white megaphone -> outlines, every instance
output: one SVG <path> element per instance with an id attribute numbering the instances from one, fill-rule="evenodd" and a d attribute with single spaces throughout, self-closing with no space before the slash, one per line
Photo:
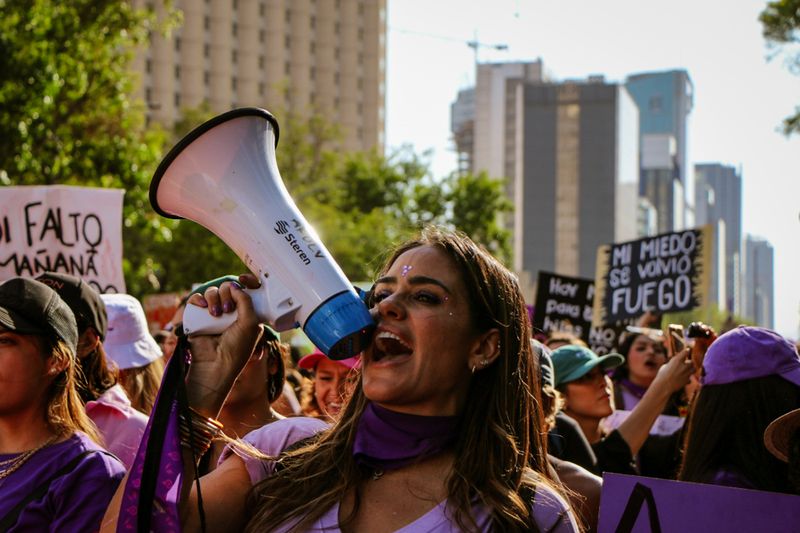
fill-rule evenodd
<path id="1" fill-rule="evenodd" d="M 158 167 L 150 186 L 150 201 L 155 211 L 166 217 L 189 219 L 203 226 L 223 240 L 261 281 L 260 289 L 248 290 L 259 318 L 279 332 L 301 326 L 314 345 L 333 359 L 347 358 L 359 353 L 369 341 L 374 324 L 367 308 L 315 232 L 300 212 L 283 184 L 277 165 L 275 153 L 279 132 L 277 121 L 268 111 L 257 108 L 241 108 L 217 116 L 193 130 L 170 151 Z M 184 332 L 189 335 L 220 333 L 236 319 L 233 312 L 214 318 L 204 309 L 188 304 L 183 317 Z"/>

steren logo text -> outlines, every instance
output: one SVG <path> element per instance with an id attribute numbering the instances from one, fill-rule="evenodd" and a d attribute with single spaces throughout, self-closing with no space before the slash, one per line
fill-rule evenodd
<path id="1" fill-rule="evenodd" d="M 308 234 L 301 222 L 296 219 L 292 219 L 292 228 L 286 220 L 280 220 L 276 222 L 274 229 L 276 233 L 283 236 L 300 259 L 305 265 L 309 265 L 311 261 L 309 255 L 313 257 L 320 258 L 324 257 L 313 237 Z M 300 243 L 293 233 L 289 232 L 291 228 L 299 233 L 300 239 L 306 246 L 308 250 L 308 254 L 302 249 Z"/>

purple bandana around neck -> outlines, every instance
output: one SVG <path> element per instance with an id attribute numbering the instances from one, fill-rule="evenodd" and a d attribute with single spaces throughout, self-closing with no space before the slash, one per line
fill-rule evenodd
<path id="1" fill-rule="evenodd" d="M 460 416 L 426 416 L 400 413 L 386 409 L 370 402 L 361 416 L 358 425 L 353 448 L 353 455 L 357 463 L 379 470 L 390 470 L 399 468 L 421 459 L 432 456 L 444 450 L 454 441 Z"/>
<path id="2" fill-rule="evenodd" d="M 633 395 L 638 398 L 641 399 L 647 390 L 647 387 L 642 387 L 632 382 L 627 378 L 622 378 L 620 381 L 623 386 Z"/>

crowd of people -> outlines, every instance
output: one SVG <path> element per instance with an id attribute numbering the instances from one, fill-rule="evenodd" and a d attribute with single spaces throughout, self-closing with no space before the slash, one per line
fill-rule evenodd
<path id="1" fill-rule="evenodd" d="M 313 345 L 297 354 L 266 324 L 259 323 L 246 289 L 259 285 L 254 276 L 224 277 L 198 287 L 182 303 L 206 308 L 214 316 L 236 311 L 237 319 L 220 335 L 182 338 L 179 313 L 172 323 L 152 334 L 140 302 L 129 294 L 99 294 L 82 279 L 50 271 L 34 279 L 14 278 L 0 284 L 0 531 L 121 531 L 128 493 L 147 474 L 167 487 L 178 472 L 179 488 L 154 506 L 153 531 L 173 523 L 188 531 L 596 531 L 604 473 L 613 472 L 800 495 L 800 356 L 794 343 L 767 329 L 743 325 L 721 333 L 701 324 L 702 338 L 672 354 L 659 327 L 630 327 L 615 352 L 598 356 L 579 339 L 555 331 L 543 343 L 535 340 L 517 278 L 486 251 L 461 234 L 430 227 L 392 252 L 365 298 L 376 325 L 370 344 L 357 356 L 334 362 Z M 159 388 L 172 357 L 186 364 L 184 406 L 172 413 L 180 430 L 158 443 L 163 457 L 177 457 L 175 469 L 136 469 L 153 439 L 151 415 L 159 401 Z"/>

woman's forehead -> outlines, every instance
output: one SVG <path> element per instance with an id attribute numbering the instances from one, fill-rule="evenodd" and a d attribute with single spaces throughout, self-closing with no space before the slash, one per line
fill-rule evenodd
<path id="1" fill-rule="evenodd" d="M 450 256 L 441 249 L 427 245 L 423 245 L 407 250 L 398 256 L 388 269 L 387 274 L 404 277 L 414 274 L 422 274 L 424 270 L 426 274 L 436 271 L 443 271 L 454 272 L 454 262 Z"/>

